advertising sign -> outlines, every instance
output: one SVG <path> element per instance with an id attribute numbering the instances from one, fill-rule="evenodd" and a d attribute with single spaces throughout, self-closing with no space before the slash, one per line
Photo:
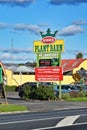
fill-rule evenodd
<path id="1" fill-rule="evenodd" d="M 41 32 L 40 33 L 42 37 L 42 39 L 37 41 L 34 41 L 34 51 L 37 55 L 37 67 L 35 69 L 35 80 L 40 81 L 59 81 L 63 80 L 62 68 L 60 67 L 61 63 L 60 65 L 61 61 L 60 63 L 61 57 L 61 52 L 65 51 L 64 50 L 64 40 L 57 40 L 55 37 L 56 33 L 59 31 L 55 30 L 57 31 L 54 31 L 54 33 L 51 33 L 51 30 L 48 28 L 46 32 L 47 33 Z"/>
<path id="2" fill-rule="evenodd" d="M 41 59 L 49 59 L 56 58 L 60 57 L 60 53 L 56 52 L 54 53 L 38 53 L 38 58 Z"/>
<path id="3" fill-rule="evenodd" d="M 55 67 L 36 67 L 35 70 L 35 80 L 40 81 L 59 81 L 63 80 L 63 76 L 62 67 L 57 67 L 59 66 Z"/>
<path id="4" fill-rule="evenodd" d="M 34 52 L 37 53 L 44 53 L 55 52 L 59 52 L 59 51 L 63 52 L 64 50 L 64 40 L 55 40 L 54 42 L 50 44 L 46 44 L 41 41 L 34 41 Z"/>
<path id="5" fill-rule="evenodd" d="M 47 37 L 42 38 L 42 42 L 48 44 L 49 44 L 55 41 L 56 40 L 55 37 L 49 36 L 45 36 Z"/>
<path id="6" fill-rule="evenodd" d="M 57 58 L 53 58 L 51 59 L 40 59 L 39 62 L 39 66 L 59 66 L 59 59 Z"/>

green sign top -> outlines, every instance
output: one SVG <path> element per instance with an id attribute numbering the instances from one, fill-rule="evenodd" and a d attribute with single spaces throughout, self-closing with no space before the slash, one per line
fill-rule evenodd
<path id="1" fill-rule="evenodd" d="M 43 32 L 40 32 L 40 33 L 42 37 L 43 38 L 49 36 L 55 37 L 55 35 L 56 35 L 58 31 L 57 30 L 53 32 L 55 33 L 51 34 L 51 31 L 48 27 L 47 32 L 46 34 L 43 34 Z"/>

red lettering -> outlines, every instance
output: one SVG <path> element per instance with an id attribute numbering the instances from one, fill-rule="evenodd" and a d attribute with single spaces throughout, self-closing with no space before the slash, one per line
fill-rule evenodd
<path id="1" fill-rule="evenodd" d="M 55 41 L 55 37 L 48 36 L 44 38 L 43 37 L 42 42 L 47 43 L 51 43 Z"/>

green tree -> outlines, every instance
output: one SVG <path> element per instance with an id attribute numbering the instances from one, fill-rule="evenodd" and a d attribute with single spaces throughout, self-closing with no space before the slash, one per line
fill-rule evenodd
<path id="1" fill-rule="evenodd" d="M 76 55 L 76 59 L 83 58 L 83 54 L 80 52 Z"/>

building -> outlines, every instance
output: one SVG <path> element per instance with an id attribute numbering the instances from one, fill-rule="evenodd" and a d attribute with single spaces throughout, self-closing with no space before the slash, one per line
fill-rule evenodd
<path id="1" fill-rule="evenodd" d="M 7 85 L 11 85 L 10 86 L 14 85 L 19 86 L 17 85 L 23 84 L 23 83 L 28 81 L 29 82 L 35 82 L 35 73 L 34 68 L 30 67 L 22 66 L 14 66 L 16 65 L 7 67 L 1 62 L 0 61 L 0 66 L 2 69 L 2 77 L 6 77 L 6 81 Z M 81 58 L 77 59 L 65 59 L 61 61 L 61 63 L 63 70 L 63 81 L 60 82 L 63 84 L 69 84 L 73 82 L 74 82 L 74 80 L 72 76 L 72 74 L 81 69 L 82 68 L 86 69 L 87 71 L 87 59 L 84 59 Z M 59 84 L 59 81 L 57 81 L 55 82 Z"/>
<path id="2" fill-rule="evenodd" d="M 83 68 L 87 70 L 87 59 L 80 58 L 78 59 L 66 59 L 62 60 L 63 74 L 63 79 L 62 83 L 65 84 L 69 84 L 74 82 L 74 78 L 73 80 L 72 75 L 73 74 L 82 68 Z"/>

